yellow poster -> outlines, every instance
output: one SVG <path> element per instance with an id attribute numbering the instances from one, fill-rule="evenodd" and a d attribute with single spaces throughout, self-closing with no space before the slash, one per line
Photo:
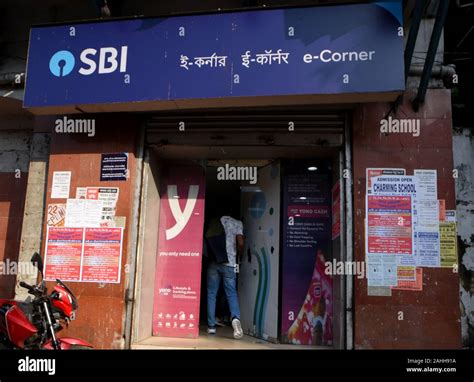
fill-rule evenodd
<path id="1" fill-rule="evenodd" d="M 440 245 L 441 267 L 453 267 L 457 262 L 457 247 L 456 222 L 448 222 L 440 222 L 439 228 L 440 230 Z"/>

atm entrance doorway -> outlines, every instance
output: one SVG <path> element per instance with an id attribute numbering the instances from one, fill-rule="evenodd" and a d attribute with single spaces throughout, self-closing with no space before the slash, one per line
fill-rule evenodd
<path id="1" fill-rule="evenodd" d="M 209 349 L 262 348 L 344 348 L 345 302 L 343 277 L 326 273 L 326 263 L 343 259 L 342 235 L 344 236 L 341 211 L 345 197 L 341 185 L 343 154 L 341 137 L 339 146 L 318 148 L 303 144 L 299 147 L 232 146 L 228 147 L 177 145 L 151 146 L 147 153 L 144 180 L 142 228 L 142 249 L 138 263 L 138 297 L 134 314 L 134 331 L 137 338 L 132 347 Z M 244 250 L 236 255 L 236 261 L 223 264 L 233 270 L 238 298 L 239 314 L 244 336 L 240 341 L 233 338 L 232 315 L 222 279 L 218 290 L 215 309 L 217 328 L 216 334 L 208 334 L 208 273 L 215 261 L 206 248 L 206 233 L 212 230 L 212 222 L 229 216 L 241 224 L 244 241 Z M 227 245 L 231 241 L 223 225 Z"/>

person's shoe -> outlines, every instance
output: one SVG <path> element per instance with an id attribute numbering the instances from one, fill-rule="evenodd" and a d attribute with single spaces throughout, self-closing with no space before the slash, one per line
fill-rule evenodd
<path id="1" fill-rule="evenodd" d="M 216 334 L 216 328 L 214 327 L 208 327 L 207 332 L 207 333 L 212 335 Z"/>
<path id="2" fill-rule="evenodd" d="M 220 327 L 225 327 L 226 325 L 225 321 L 222 319 L 218 317 L 216 317 L 216 325 Z"/>
<path id="3" fill-rule="evenodd" d="M 235 317 L 232 321 L 232 327 L 234 331 L 233 333 L 233 337 L 236 339 L 241 339 L 243 336 L 243 331 L 242 329 L 240 320 L 236 318 Z"/>

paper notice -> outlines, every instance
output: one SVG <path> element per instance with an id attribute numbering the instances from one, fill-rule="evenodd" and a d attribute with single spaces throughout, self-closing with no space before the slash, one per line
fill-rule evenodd
<path id="1" fill-rule="evenodd" d="M 379 176 L 372 178 L 372 193 L 375 195 L 388 195 L 392 196 L 396 195 L 405 196 L 409 195 L 413 196 L 417 195 L 417 189 L 418 185 L 414 176 Z"/>
<path id="2" fill-rule="evenodd" d="M 119 188 L 113 187 L 115 188 L 99 188 L 98 199 L 103 202 L 103 207 L 101 219 L 101 227 L 114 227 L 115 225 L 114 219 L 115 215 L 116 207 L 119 195 Z"/>
<path id="3" fill-rule="evenodd" d="M 425 199 L 428 200 L 437 200 L 437 170 L 414 170 L 414 175 L 416 179 L 418 186 L 417 194 L 417 198 L 421 200 Z"/>
<path id="4" fill-rule="evenodd" d="M 423 286 L 423 273 L 422 268 L 416 268 L 416 277 L 415 281 L 410 280 L 406 280 L 402 278 L 398 280 L 397 286 L 391 289 L 398 290 L 421 291 Z"/>
<path id="5" fill-rule="evenodd" d="M 441 267 L 453 267 L 457 262 L 457 243 L 456 222 L 440 222 L 439 228 L 440 232 L 440 247 Z"/>
<path id="6" fill-rule="evenodd" d="M 102 201 L 97 200 L 77 199 L 67 199 L 66 208 L 65 227 L 100 227 L 103 205 Z"/>
<path id="7" fill-rule="evenodd" d="M 448 222 L 456 222 L 456 210 L 446 210 L 445 217 L 445 221 Z"/>
<path id="8" fill-rule="evenodd" d="M 398 197 L 405 196 L 410 196 L 412 200 L 412 208 L 411 215 L 413 234 L 413 252 L 407 255 L 403 254 L 397 257 L 398 263 L 401 266 L 417 266 L 416 247 L 415 237 L 416 227 L 417 206 L 415 202 L 416 198 L 417 184 L 414 176 L 384 175 L 382 176 L 377 176 L 372 178 L 372 189 L 374 195 L 382 195 Z M 398 219 L 403 218 L 403 216 L 399 216 Z"/>
<path id="9" fill-rule="evenodd" d="M 397 260 L 395 255 L 383 254 L 367 254 L 367 274 L 368 286 L 370 287 L 393 286 L 397 285 Z"/>
<path id="10" fill-rule="evenodd" d="M 377 296 L 388 297 L 392 296 L 392 288 L 390 287 L 380 287 L 368 286 L 367 291 L 367 295 L 370 296 Z"/>
<path id="11" fill-rule="evenodd" d="M 47 222 L 47 226 L 61 227 L 64 226 L 65 220 L 66 208 L 66 204 L 60 203 L 62 204 L 49 204 L 48 207 Z"/>
<path id="12" fill-rule="evenodd" d="M 85 199 L 68 199 L 66 206 L 65 227 L 83 227 L 84 221 L 84 207 Z"/>
<path id="13" fill-rule="evenodd" d="M 398 266 L 397 271 L 397 278 L 399 282 L 402 281 L 416 281 L 416 267 L 412 266 Z"/>
<path id="14" fill-rule="evenodd" d="M 100 181 L 123 181 L 127 180 L 128 174 L 128 153 L 103 153 L 102 155 L 100 171 Z"/>
<path id="15" fill-rule="evenodd" d="M 114 227 L 115 223 L 114 219 L 116 210 L 116 205 L 118 200 L 119 194 L 119 187 L 87 187 L 86 197 L 87 199 L 98 200 L 102 201 L 103 207 L 100 226 L 103 227 Z"/>
<path id="16" fill-rule="evenodd" d="M 70 187 L 71 175 L 71 171 L 54 171 L 53 174 L 52 186 L 51 197 L 53 199 L 65 199 L 69 198 Z"/>
<path id="17" fill-rule="evenodd" d="M 76 190 L 76 199 L 86 199 L 87 192 L 87 188 L 85 187 L 77 187 Z"/>
<path id="18" fill-rule="evenodd" d="M 72 281 L 110 283 L 120 283 L 123 234 L 123 228 L 80 228 L 58 227 L 48 227 L 47 232 L 45 254 L 45 280 L 54 280 L 58 278 L 65 280 Z"/>
<path id="19" fill-rule="evenodd" d="M 438 201 L 435 199 L 430 200 L 422 199 L 417 199 L 417 211 L 416 236 L 415 240 L 416 244 L 416 252 L 418 265 L 425 267 L 440 267 L 440 249 L 439 226 L 439 209 Z"/>
<path id="20" fill-rule="evenodd" d="M 82 269 L 82 282 L 97 282 L 118 283 L 120 282 L 123 228 L 86 228 L 85 235 Z"/>
<path id="21" fill-rule="evenodd" d="M 47 226 L 47 231 L 45 252 L 44 275 L 44 280 L 54 280 L 58 278 L 69 281 L 80 281 L 83 234 L 83 228 L 52 227 Z"/>
<path id="22" fill-rule="evenodd" d="M 407 255 L 397 256 L 398 264 L 400 266 L 412 266 L 412 267 L 416 266 L 418 262 L 417 259 L 416 254 L 414 255 Z"/>
<path id="23" fill-rule="evenodd" d="M 366 171 L 366 189 L 368 194 L 372 194 L 372 178 L 383 175 L 398 175 L 396 176 L 404 175 L 406 174 L 405 169 L 397 168 L 367 168 Z"/>
<path id="24" fill-rule="evenodd" d="M 84 221 L 84 227 L 100 227 L 102 215 L 103 206 L 103 202 L 100 200 L 87 200 L 86 198 L 84 206 L 84 214 L 85 212 Z"/>
<path id="25" fill-rule="evenodd" d="M 412 201 L 411 196 L 389 196 L 367 195 L 366 202 L 366 220 L 367 224 L 366 231 L 366 253 L 371 254 L 377 253 L 403 255 L 412 255 L 414 239 L 413 230 L 412 207 Z"/>
<path id="26" fill-rule="evenodd" d="M 439 224 L 439 205 L 437 200 L 417 200 L 418 207 L 417 212 L 417 219 L 418 229 L 421 231 L 437 232 Z"/>

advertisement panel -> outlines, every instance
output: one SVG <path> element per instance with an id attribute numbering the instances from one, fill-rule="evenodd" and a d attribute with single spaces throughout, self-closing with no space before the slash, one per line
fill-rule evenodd
<path id="1" fill-rule="evenodd" d="M 158 237 L 159 241 L 157 254 L 153 319 L 153 336 L 182 337 L 197 338 L 199 331 L 200 291 L 203 239 L 204 210 L 205 202 L 205 177 L 203 169 L 198 166 L 174 166 L 170 165 L 166 169 L 162 179 L 160 214 L 160 220 L 158 230 Z"/>
<path id="2" fill-rule="evenodd" d="M 75 24 L 35 27 L 31 29 L 24 105 L 28 108 L 71 105 L 79 105 L 239 97 L 385 92 L 401 92 L 404 88 L 403 47 L 404 39 L 401 1 L 375 3 L 229 12 L 210 14 L 79 23 Z"/>
<path id="3" fill-rule="evenodd" d="M 240 306 L 242 326 L 245 332 L 257 337 L 272 341 L 276 341 L 278 337 L 278 322 L 279 316 L 278 305 L 279 301 L 280 225 L 280 167 L 278 162 L 258 169 L 257 191 L 246 191 L 241 193 L 241 202 L 244 225 L 244 234 L 245 240 L 244 259 L 241 263 L 238 278 L 238 291 Z"/>
<path id="4" fill-rule="evenodd" d="M 332 240 L 336 239 L 340 236 L 341 230 L 341 183 L 339 179 L 332 189 Z"/>
<path id="5" fill-rule="evenodd" d="M 332 213 L 331 196 L 331 184 L 330 169 L 328 163 L 321 163 L 316 167 L 312 164 L 308 165 L 297 161 L 284 163 L 282 225 L 283 229 L 282 246 L 282 310 L 281 325 L 282 341 L 295 344 L 310 345 L 332 345 L 332 322 L 333 314 L 332 285 L 332 278 L 324 272 L 325 262 L 331 260 L 331 236 L 332 230 L 331 217 Z"/>

